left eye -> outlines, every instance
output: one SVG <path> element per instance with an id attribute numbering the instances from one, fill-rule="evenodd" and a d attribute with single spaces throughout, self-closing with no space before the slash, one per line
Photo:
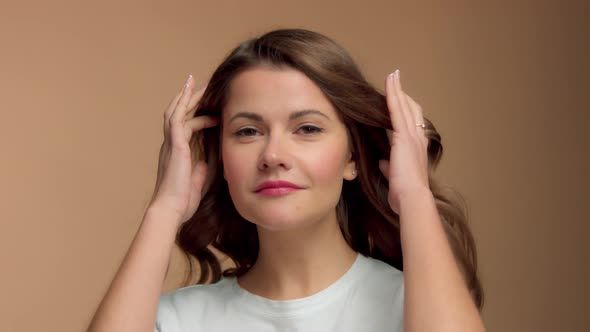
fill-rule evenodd
<path id="1" fill-rule="evenodd" d="M 305 126 L 301 126 L 298 130 L 304 131 L 302 132 L 305 134 L 309 134 L 318 133 L 323 131 L 323 129 L 315 126 L 309 125 L 303 125 Z"/>

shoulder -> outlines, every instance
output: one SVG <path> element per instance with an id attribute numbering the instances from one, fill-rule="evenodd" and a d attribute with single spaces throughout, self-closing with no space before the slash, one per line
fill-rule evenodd
<path id="1" fill-rule="evenodd" d="M 358 330 L 369 331 L 384 331 L 388 330 L 403 331 L 404 287 L 404 276 L 403 272 L 380 260 L 361 255 L 358 269 L 353 286 L 347 290 L 346 309 L 347 314 L 343 316 L 344 326 L 350 327 L 355 326 Z"/>
<path id="2" fill-rule="evenodd" d="M 368 278 L 387 278 L 390 280 L 394 280 L 398 282 L 403 282 L 404 275 L 402 271 L 380 260 L 367 256 L 361 256 L 365 262 L 366 269 L 368 273 Z"/>
<path id="3" fill-rule="evenodd" d="M 399 298 L 403 299 L 404 287 L 404 273 L 400 270 L 380 260 L 371 257 L 363 256 L 365 268 L 365 273 L 362 282 L 362 286 L 367 292 L 375 294 L 381 294 L 381 296 Z"/>
<path id="4" fill-rule="evenodd" d="M 231 287 L 231 283 L 230 279 L 223 278 L 216 283 L 212 284 L 192 285 L 174 290 L 161 295 L 160 300 L 160 306 L 176 309 L 181 309 L 189 305 L 196 305 L 207 302 L 218 300 L 222 295 L 227 294 L 227 290 Z"/>
<path id="5" fill-rule="evenodd" d="M 222 306 L 225 301 L 231 296 L 231 290 L 232 284 L 231 279 L 223 278 L 218 282 L 213 284 L 199 285 L 194 285 L 181 288 L 166 293 L 161 295 L 158 307 L 157 318 L 157 324 L 161 324 L 165 322 L 172 322 L 181 320 L 192 313 L 201 312 L 207 308 L 212 308 Z"/>

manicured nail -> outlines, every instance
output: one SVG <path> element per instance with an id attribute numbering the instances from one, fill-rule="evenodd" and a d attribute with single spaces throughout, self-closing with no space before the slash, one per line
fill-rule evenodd
<path id="1" fill-rule="evenodd" d="M 185 87 L 188 87 L 190 79 L 192 78 L 192 74 L 189 74 L 189 75 L 185 83 Z"/>
<path id="2" fill-rule="evenodd" d="M 394 77 L 394 73 L 390 73 L 388 76 L 389 83 L 393 84 Z"/>

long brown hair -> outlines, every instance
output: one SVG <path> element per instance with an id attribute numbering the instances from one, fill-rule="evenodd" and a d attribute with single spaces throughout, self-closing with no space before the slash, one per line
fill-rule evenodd
<path id="1" fill-rule="evenodd" d="M 387 200 L 388 182 L 377 166 L 380 159 L 389 159 L 390 147 L 386 129 L 392 130 L 385 96 L 368 83 L 348 53 L 331 39 L 318 33 L 301 29 L 282 29 L 269 32 L 257 38 L 247 40 L 234 49 L 214 72 L 196 110 L 195 116 L 208 115 L 220 116 L 227 101 L 229 84 L 239 73 L 257 66 L 297 69 L 307 75 L 323 92 L 338 112 L 348 131 L 353 159 L 359 176 L 351 181 L 344 181 L 341 196 L 336 208 L 339 225 L 347 242 L 355 251 L 382 261 L 403 271 L 399 216 L 390 207 Z M 223 173 L 220 146 L 221 125 L 197 132 L 190 141 L 195 158 L 208 162 L 208 174 L 201 203 L 193 216 L 180 227 L 176 241 L 185 254 L 189 267 L 185 285 L 189 285 L 195 274 L 193 259 L 198 261 L 200 274 L 197 284 L 219 281 L 222 276 L 242 276 L 257 260 L 259 246 L 256 226 L 238 213 L 231 199 Z M 441 137 L 429 120 L 425 119 L 428 142 L 429 181 L 448 239 L 465 281 L 479 310 L 483 308 L 483 291 L 477 272 L 477 255 L 473 236 L 468 226 L 465 202 L 460 194 L 448 187 L 443 187 L 432 178 L 432 173 L 440 161 L 443 151 Z M 213 249 L 230 258 L 235 266 L 222 271 L 219 256 Z"/>

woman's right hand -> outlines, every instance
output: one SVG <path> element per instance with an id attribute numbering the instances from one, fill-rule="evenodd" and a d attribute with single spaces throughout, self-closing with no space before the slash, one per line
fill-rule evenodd
<path id="1" fill-rule="evenodd" d="M 191 150 L 189 144 L 191 138 L 194 132 L 205 128 L 212 127 L 218 124 L 218 119 L 210 116 L 204 116 L 194 117 L 196 106 L 203 94 L 205 87 L 193 94 L 194 80 L 190 74 L 185 85 L 172 101 L 164 114 L 164 140 L 160 150 L 157 178 L 154 192 L 149 207 L 167 211 L 177 216 L 177 221 L 181 223 L 189 219 L 196 211 L 201 200 L 203 186 L 206 178 L 207 166 L 205 162 L 199 161 L 193 166 Z"/>

